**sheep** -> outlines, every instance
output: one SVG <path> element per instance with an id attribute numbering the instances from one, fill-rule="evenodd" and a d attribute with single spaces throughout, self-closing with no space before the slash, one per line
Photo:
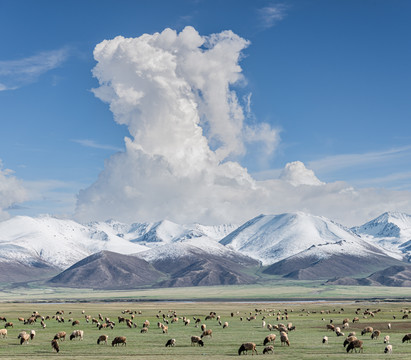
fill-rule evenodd
<path id="1" fill-rule="evenodd" d="M 18 321 L 23 322 L 26 320 L 22 317 L 18 317 Z"/>
<path id="2" fill-rule="evenodd" d="M 70 340 L 72 340 L 76 338 L 79 338 L 80 341 L 83 340 L 84 332 L 83 330 L 75 330 L 75 332 L 74 330 L 70 336 Z"/>
<path id="3" fill-rule="evenodd" d="M 346 338 L 343 344 L 344 348 L 351 342 L 355 340 L 356 340 L 358 339 L 354 336 L 350 336 Z"/>
<path id="4" fill-rule="evenodd" d="M 46 325 L 44 321 L 42 319 L 41 321 L 41 325 L 44 330 L 46 327 Z"/>
<path id="5" fill-rule="evenodd" d="M 228 322 L 224 322 L 223 326 L 223 330 L 224 329 L 228 327 Z"/>
<path id="6" fill-rule="evenodd" d="M 202 333 L 201 338 L 206 337 L 204 336 L 208 336 L 212 337 L 212 331 L 213 330 L 210 329 L 206 330 Z"/>
<path id="7" fill-rule="evenodd" d="M 12 327 L 13 329 L 14 326 L 12 322 L 6 322 L 5 327 L 5 328 L 10 327 Z"/>
<path id="8" fill-rule="evenodd" d="M 356 339 L 358 340 L 354 340 L 349 343 L 346 350 L 348 354 L 349 351 L 353 352 L 354 349 L 356 353 L 357 352 L 357 348 L 359 348 L 359 351 L 362 352 L 363 352 L 363 342 L 364 341 Z"/>
<path id="9" fill-rule="evenodd" d="M 72 326 L 75 326 L 80 324 L 79 320 L 76 320 L 72 322 Z"/>
<path id="10" fill-rule="evenodd" d="M 402 340 L 402 343 L 407 342 L 405 341 L 410 342 L 411 340 L 411 333 L 409 333 L 405 335 Z"/>
<path id="11" fill-rule="evenodd" d="M 263 351 L 263 354 L 267 354 L 266 353 L 268 354 L 269 352 L 274 353 L 274 347 L 271 345 L 267 346 L 266 346 Z"/>
<path id="12" fill-rule="evenodd" d="M 375 330 L 372 332 L 371 339 L 378 339 L 379 335 L 380 337 L 381 331 L 377 330 L 376 330 Z"/>
<path id="13" fill-rule="evenodd" d="M 30 339 L 33 340 L 36 334 L 35 330 L 31 330 L 30 333 Z"/>
<path id="14" fill-rule="evenodd" d="M 53 349 L 54 350 L 58 353 L 60 351 L 58 341 L 54 339 L 51 341 L 51 345 Z"/>
<path id="15" fill-rule="evenodd" d="M 22 346 L 25 342 L 27 345 L 30 338 L 30 335 L 26 333 L 24 333 L 20 338 L 20 343 Z"/>
<path id="16" fill-rule="evenodd" d="M 359 318 L 358 317 L 354 317 L 352 321 L 352 323 L 359 322 Z"/>
<path id="17" fill-rule="evenodd" d="M 165 347 L 169 347 L 172 346 L 174 347 L 176 343 L 176 341 L 173 337 L 173 339 L 169 339 L 166 344 Z"/>
<path id="18" fill-rule="evenodd" d="M 384 353 L 388 353 L 391 354 L 392 352 L 392 345 L 387 345 L 384 350 Z"/>
<path id="19" fill-rule="evenodd" d="M 249 343 L 243 343 L 240 347 L 238 351 L 238 355 L 241 355 L 241 353 L 248 352 L 248 350 L 250 350 L 252 351 L 252 355 L 254 355 L 254 350 L 256 354 L 257 354 L 256 344 L 251 342 L 247 342 Z"/>
<path id="20" fill-rule="evenodd" d="M 266 324 L 266 323 L 263 319 L 262 324 L 262 328 L 265 328 Z"/>
<path id="21" fill-rule="evenodd" d="M 390 340 L 390 336 L 388 335 L 387 334 L 384 338 L 384 342 L 385 344 L 389 344 Z"/>
<path id="22" fill-rule="evenodd" d="M 108 335 L 100 335 L 97 341 L 98 346 L 99 344 L 105 342 L 103 343 L 107 345 Z"/>
<path id="23" fill-rule="evenodd" d="M 328 337 L 326 336 L 324 336 L 322 340 L 323 345 L 324 344 L 328 344 Z"/>
<path id="24" fill-rule="evenodd" d="M 140 331 L 140 333 L 147 333 L 148 332 L 148 328 L 147 327 L 143 327 Z"/>
<path id="25" fill-rule="evenodd" d="M 7 338 L 7 329 L 0 329 L 0 337 L 5 338 Z"/>
<path id="26" fill-rule="evenodd" d="M 168 333 L 168 326 L 164 325 L 162 328 L 163 335 L 165 333 Z"/>
<path id="27" fill-rule="evenodd" d="M 196 344 L 198 344 L 198 346 L 204 346 L 204 343 L 200 337 L 196 336 L 191 336 L 191 344 L 192 346 Z"/>
<path id="28" fill-rule="evenodd" d="M 184 322 L 184 325 L 187 326 L 190 324 L 190 319 L 186 319 Z"/>
<path id="29" fill-rule="evenodd" d="M 369 326 L 369 327 L 364 328 L 361 333 L 361 335 L 363 335 L 367 333 L 372 333 L 374 331 L 373 328 Z"/>
<path id="30" fill-rule="evenodd" d="M 206 329 L 206 324 L 202 324 L 201 326 L 201 330 L 204 332 Z"/>
<path id="31" fill-rule="evenodd" d="M 326 327 L 326 329 L 331 331 L 335 331 L 335 326 L 331 324 L 327 324 Z"/>
<path id="32" fill-rule="evenodd" d="M 289 341 L 288 336 L 285 332 L 281 332 L 280 334 L 281 346 L 285 345 L 290 346 L 290 342 Z"/>
<path id="33" fill-rule="evenodd" d="M 147 320 L 145 320 L 143 324 L 144 329 L 145 328 L 148 328 L 150 326 L 150 322 Z"/>
<path id="34" fill-rule="evenodd" d="M 274 334 L 268 334 L 270 335 L 266 336 L 263 342 L 263 344 L 264 346 L 268 344 L 269 342 L 273 342 L 274 344 L 276 337 L 276 335 Z"/>
<path id="35" fill-rule="evenodd" d="M 64 341 L 66 336 L 66 332 L 64 331 L 60 331 L 62 332 L 58 332 L 54 337 L 55 340 L 59 340 Z"/>
<path id="36" fill-rule="evenodd" d="M 117 346 L 120 344 L 124 345 L 125 347 L 126 345 L 126 337 L 122 336 L 117 336 L 119 337 L 115 337 L 112 342 L 112 347 Z"/>

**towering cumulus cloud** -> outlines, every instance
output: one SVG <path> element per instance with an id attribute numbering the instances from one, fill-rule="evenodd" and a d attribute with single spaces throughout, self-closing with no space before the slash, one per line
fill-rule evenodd
<path id="1" fill-rule="evenodd" d="M 243 166 L 234 161 L 246 153 L 247 145 L 260 141 L 267 153 L 274 152 L 279 138 L 277 131 L 264 122 L 249 126 L 244 116 L 244 111 L 232 86 L 243 81 L 240 65 L 241 53 L 250 43 L 230 31 L 202 37 L 193 27 L 187 27 L 179 33 L 169 29 L 152 35 L 146 34 L 136 38 L 117 37 L 111 40 L 106 40 L 96 46 L 94 54 L 97 64 L 93 71 L 100 84 L 94 91 L 95 95 L 109 105 L 116 122 L 128 126 L 130 136 L 125 139 L 125 151 L 117 153 L 106 161 L 105 167 L 94 184 L 79 193 L 75 217 L 81 221 L 115 219 L 123 221 L 152 221 L 167 219 L 181 223 L 200 222 L 206 224 L 244 221 L 261 213 L 273 213 L 302 210 L 348 222 L 347 213 L 356 220 L 385 211 L 390 203 L 397 204 L 401 196 L 367 190 L 360 193 L 341 183 L 326 184 L 317 179 L 314 173 L 299 162 L 288 164 L 280 178 L 263 181 L 255 181 Z"/>
<path id="2" fill-rule="evenodd" d="M 131 220 L 152 220 L 166 218 L 181 221 L 221 222 L 233 217 L 233 212 L 242 212 L 239 201 L 245 204 L 258 190 L 254 181 L 243 167 L 227 158 L 244 154 L 247 133 L 264 142 L 273 151 L 278 138 L 277 132 L 264 123 L 253 128 L 245 124 L 243 111 L 235 92 L 229 87 L 243 79 L 239 62 L 242 50 L 248 46 L 248 42 L 230 31 L 203 37 L 192 27 L 186 27 L 180 34 L 168 28 L 161 33 L 133 38 L 118 37 L 104 41 L 96 46 L 94 56 L 98 63 L 92 72 L 99 81 L 100 87 L 94 90 L 96 96 L 109 104 L 116 122 L 127 125 L 131 136 L 125 139 L 126 151 L 110 158 L 96 183 L 79 194 L 77 216 L 82 219 L 91 219 L 113 217 Z"/>

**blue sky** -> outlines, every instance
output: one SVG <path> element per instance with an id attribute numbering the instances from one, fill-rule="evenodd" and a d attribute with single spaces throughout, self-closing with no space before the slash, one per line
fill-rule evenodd
<path id="1" fill-rule="evenodd" d="M 333 184 L 343 182 L 359 191 L 375 188 L 396 200 L 388 210 L 411 211 L 411 123 L 410 119 L 411 3 L 405 0 L 265 1 L 200 1 L 105 1 L 97 0 L 45 1 L 0 0 L 0 158 L 2 162 L 4 189 L 3 217 L 20 214 L 35 215 L 45 213 L 66 216 L 74 214 L 78 192 L 95 184 L 111 155 L 125 151 L 124 136 L 130 136 L 129 128 L 114 121 L 108 105 L 92 93 L 100 84 L 91 72 L 97 63 L 92 53 L 97 44 L 120 35 L 127 38 L 137 38 L 144 34 L 153 34 L 169 27 L 178 33 L 190 25 L 203 37 L 229 30 L 250 43 L 242 49 L 238 63 L 242 70 L 243 80 L 230 86 L 236 93 L 248 123 L 254 125 L 265 123 L 277 136 L 272 153 L 267 154 L 260 143 L 245 141 L 246 152 L 228 157 L 248 170 L 252 177 L 260 181 L 280 177 L 287 163 L 302 161 L 322 183 Z M 317 210 L 306 203 L 302 209 L 325 215 L 331 214 L 339 220 L 353 221 L 326 210 L 327 206 Z M 361 219 L 378 214 L 384 207 L 380 204 L 361 212 Z M 272 212 L 296 210 L 291 207 L 273 207 Z M 151 219 L 146 213 L 141 213 L 141 220 Z M 267 212 L 271 209 L 263 206 L 262 211 Z"/>

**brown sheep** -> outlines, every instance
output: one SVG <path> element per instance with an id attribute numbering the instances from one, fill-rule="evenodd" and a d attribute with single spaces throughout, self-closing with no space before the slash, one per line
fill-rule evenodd
<path id="1" fill-rule="evenodd" d="M 269 342 L 273 342 L 274 344 L 276 337 L 276 335 L 274 334 L 270 334 L 266 336 L 263 343 L 264 346 L 268 344 Z"/>
<path id="2" fill-rule="evenodd" d="M 251 342 L 247 342 L 249 343 L 243 343 L 240 347 L 238 351 L 238 355 L 240 355 L 245 352 L 247 353 L 249 349 L 250 350 L 252 351 L 252 355 L 254 355 L 254 350 L 256 354 L 258 354 L 256 348 L 256 344 Z"/>
<path id="3" fill-rule="evenodd" d="M 202 324 L 201 326 L 201 330 L 204 332 L 206 329 L 206 324 Z"/>
<path id="4" fill-rule="evenodd" d="M 280 334 L 281 346 L 285 345 L 290 346 L 290 342 L 289 341 L 288 336 L 285 332 L 281 332 Z"/>
<path id="5" fill-rule="evenodd" d="M 372 333 L 374 331 L 372 327 L 369 326 L 367 327 L 362 330 L 361 335 L 363 335 L 367 333 Z"/>
<path id="6" fill-rule="evenodd" d="M 80 324 L 79 320 L 76 320 L 72 322 L 72 326 L 75 326 Z"/>
<path id="7" fill-rule="evenodd" d="M 20 338 L 20 343 L 22 346 L 25 342 L 27 345 L 30 338 L 30 335 L 26 333 L 24 333 Z"/>
<path id="8" fill-rule="evenodd" d="M 326 326 L 327 330 L 334 331 L 335 331 L 335 326 L 331 324 L 327 324 Z"/>
<path id="9" fill-rule="evenodd" d="M 165 333 L 168 333 L 168 326 L 164 325 L 162 328 L 163 335 Z"/>
<path id="10" fill-rule="evenodd" d="M 410 342 L 411 340 L 411 333 L 410 333 L 408 334 L 407 334 L 403 337 L 402 342 L 402 343 L 406 342 Z"/>
<path id="11" fill-rule="evenodd" d="M 191 344 L 192 346 L 196 344 L 198 344 L 200 346 L 204 346 L 204 343 L 200 337 L 196 336 L 191 336 Z"/>
<path id="12" fill-rule="evenodd" d="M 98 346 L 99 344 L 105 342 L 103 343 L 107 345 L 108 337 L 108 335 L 100 335 L 97 341 Z"/>
<path id="13" fill-rule="evenodd" d="M 126 337 L 122 336 L 117 336 L 119 337 L 115 337 L 112 342 L 112 347 L 117 346 L 120 344 L 124 345 L 125 347 L 126 345 Z"/>
<path id="14" fill-rule="evenodd" d="M 7 338 L 7 329 L 0 329 L 0 337 L 5 338 Z"/>
<path id="15" fill-rule="evenodd" d="M 148 328 L 147 327 L 143 327 L 140 331 L 140 333 L 147 333 L 148 332 Z"/>
<path id="16" fill-rule="evenodd" d="M 377 330 L 375 330 L 372 332 L 371 339 L 378 339 L 381 334 L 381 331 Z"/>
<path id="17" fill-rule="evenodd" d="M 169 339 L 166 344 L 165 347 L 175 346 L 176 342 L 176 340 L 174 339 Z"/>
<path id="18" fill-rule="evenodd" d="M 224 329 L 228 327 L 228 322 L 224 322 L 223 326 L 223 330 Z"/>
<path id="19" fill-rule="evenodd" d="M 13 329 L 14 326 L 12 322 L 6 322 L 5 327 L 5 328 L 10 327 L 12 327 Z"/>
<path id="20" fill-rule="evenodd" d="M 31 330 L 30 333 L 30 339 L 33 340 L 36 334 L 35 330 Z"/>
<path id="21" fill-rule="evenodd" d="M 359 318 L 358 317 L 354 317 L 352 321 L 353 323 L 358 322 L 359 322 Z"/>
<path id="22" fill-rule="evenodd" d="M 76 338 L 79 338 L 80 341 L 83 340 L 84 332 L 83 330 L 75 330 L 75 332 L 74 330 L 70 336 L 70 340 L 72 340 Z"/>
<path id="23" fill-rule="evenodd" d="M 208 336 L 212 337 L 212 331 L 213 330 L 210 329 L 206 330 L 202 333 L 201 338 L 206 337 L 204 336 Z"/>
<path id="24" fill-rule="evenodd" d="M 353 352 L 354 349 L 356 353 L 358 348 L 360 352 L 363 352 L 363 342 L 364 341 L 356 339 L 358 340 L 354 340 L 349 343 L 346 350 L 348 354 L 349 351 Z"/>
<path id="25" fill-rule="evenodd" d="M 271 352 L 272 353 L 274 353 L 274 347 L 271 345 L 267 346 L 266 346 L 263 351 L 263 354 L 266 354 L 267 352 L 267 354 Z"/>
<path id="26" fill-rule="evenodd" d="M 62 332 L 58 332 L 54 337 L 54 340 L 59 340 L 64 341 L 66 336 L 66 332 L 64 331 L 60 331 Z"/>
<path id="27" fill-rule="evenodd" d="M 150 326 L 150 322 L 147 320 L 145 320 L 143 324 L 144 329 L 145 328 L 148 328 Z"/>
<path id="28" fill-rule="evenodd" d="M 51 341 L 51 345 L 53 349 L 54 350 L 58 353 L 60 351 L 58 341 L 54 339 Z"/>
<path id="29" fill-rule="evenodd" d="M 358 339 L 354 336 L 348 336 L 345 340 L 343 344 L 344 348 L 345 347 L 351 342 L 355 340 L 356 340 Z"/>

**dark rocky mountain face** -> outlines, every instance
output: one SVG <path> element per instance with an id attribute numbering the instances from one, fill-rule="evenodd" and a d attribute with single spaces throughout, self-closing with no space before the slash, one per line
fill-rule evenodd
<path id="1" fill-rule="evenodd" d="M 120 254 L 107 251 L 103 251 L 92 255 L 80 261 L 48 281 L 48 285 L 71 287 L 109 289 L 119 289 L 140 287 L 156 283 L 163 275 L 144 260 L 133 256 Z"/>

